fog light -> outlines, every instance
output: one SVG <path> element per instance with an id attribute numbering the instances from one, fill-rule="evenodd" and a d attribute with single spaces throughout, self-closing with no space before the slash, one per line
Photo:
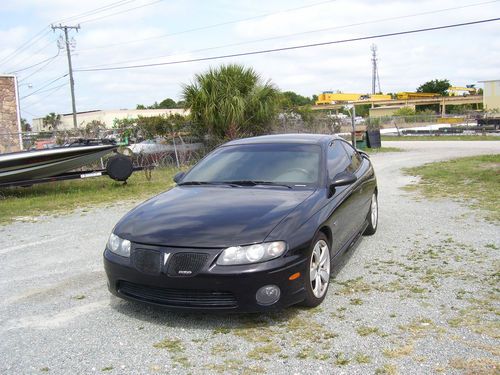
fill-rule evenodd
<path id="1" fill-rule="evenodd" d="M 275 303 L 279 300 L 280 296 L 280 289 L 278 286 L 274 285 L 267 285 L 262 287 L 257 291 L 256 296 L 257 303 L 260 305 L 266 306 L 271 305 Z"/>

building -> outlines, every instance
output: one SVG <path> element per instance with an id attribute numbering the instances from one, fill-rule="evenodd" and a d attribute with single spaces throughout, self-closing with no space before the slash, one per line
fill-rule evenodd
<path id="1" fill-rule="evenodd" d="M 500 111 L 500 80 L 487 80 L 483 81 L 478 81 L 484 85 L 483 92 L 483 108 L 486 110 L 491 111 L 495 110 Z"/>
<path id="2" fill-rule="evenodd" d="M 84 128 L 89 123 L 93 121 L 99 121 L 105 124 L 107 128 L 112 128 L 115 119 L 133 119 L 139 116 L 147 117 L 160 116 L 167 116 L 173 114 L 188 115 L 190 112 L 183 109 L 147 109 L 137 110 L 121 109 L 119 110 L 97 110 L 81 112 L 77 112 L 77 124 L 79 128 Z M 58 130 L 68 130 L 73 129 L 73 122 L 72 113 L 61 114 L 61 125 L 59 125 Z M 32 122 L 32 127 L 34 132 L 37 132 L 45 130 L 43 126 L 43 118 L 34 118 Z"/>
<path id="3" fill-rule="evenodd" d="M 17 78 L 12 75 L 0 75 L 0 153 L 13 152 L 22 150 L 21 124 L 19 110 L 19 100 L 17 88 Z"/>

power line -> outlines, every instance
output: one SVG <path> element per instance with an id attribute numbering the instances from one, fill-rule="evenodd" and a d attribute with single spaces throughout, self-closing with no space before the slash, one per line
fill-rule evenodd
<path id="1" fill-rule="evenodd" d="M 47 63 L 43 65 L 38 69 L 37 69 L 28 75 L 24 77 L 18 81 L 20 83 L 26 81 L 26 80 L 39 72 L 44 69 L 51 64 L 53 60 L 57 58 L 59 55 L 60 50 L 59 50 L 57 55 L 47 61 Z"/>
<path id="2" fill-rule="evenodd" d="M 500 20 L 500 18 L 495 18 L 491 19 L 487 19 L 462 23 L 441 26 L 418 29 L 382 34 L 332 41 L 307 44 L 262 50 L 207 57 L 196 58 L 176 61 L 157 63 L 124 66 L 103 68 L 75 69 L 75 71 L 83 72 L 96 71 L 101 71 L 120 70 L 138 68 L 171 65 L 195 62 L 215 60 L 237 57 L 270 53 L 284 51 L 315 47 L 336 44 L 337 44 L 388 37 L 439 30 L 478 24 L 497 21 Z"/>
<path id="3" fill-rule="evenodd" d="M 324 1 L 299 7 L 286 9 L 274 12 L 259 15 L 236 20 L 228 21 L 220 23 L 207 25 L 203 26 L 160 35 L 151 37 L 127 41 L 125 42 L 111 44 L 79 50 L 80 52 L 85 51 L 105 48 L 122 45 L 151 40 L 164 38 L 208 29 L 215 28 L 222 26 L 244 22 L 261 18 L 267 17 L 273 15 L 290 12 L 307 8 L 315 7 L 324 4 L 333 2 L 338 0 L 327 0 L 329 1 Z"/>
<path id="4" fill-rule="evenodd" d="M 53 23 L 65 22 L 76 19 L 93 15 L 102 12 L 107 11 L 114 8 L 125 5 L 129 3 L 137 1 L 138 0 L 121 0 L 104 6 L 92 9 L 84 12 L 55 21 Z"/>
<path id="5" fill-rule="evenodd" d="M 156 0 L 149 3 L 139 6 L 127 9 L 117 12 L 108 15 L 104 15 L 100 17 L 94 18 L 89 20 L 85 20 L 80 22 L 82 24 L 92 22 L 94 22 L 102 19 L 111 17 L 124 13 L 134 10 L 142 8 L 156 4 L 165 0 Z"/>
<path id="6" fill-rule="evenodd" d="M 67 76 L 68 76 L 68 73 L 65 74 L 57 78 L 52 80 L 48 83 L 44 85 L 38 89 L 31 93 L 22 97 L 20 97 L 20 100 L 22 100 L 33 95 L 37 93 L 54 83 Z"/>
<path id="7" fill-rule="evenodd" d="M 274 40 L 315 33 L 348 28 L 358 26 L 383 22 L 425 15 L 440 13 L 455 10 L 498 2 L 498 0 L 484 2 L 471 4 L 457 7 L 447 8 L 411 14 L 380 19 L 369 21 L 324 28 L 301 32 L 294 33 L 248 41 L 233 43 L 211 47 L 187 51 L 182 54 L 189 54 L 214 50 L 260 42 Z M 179 56 L 180 54 L 170 54 L 145 58 L 135 59 L 109 63 L 93 65 L 80 68 L 81 69 L 87 69 L 113 65 L 116 64 L 122 64 L 134 62 L 145 61 L 168 57 Z"/>
<path id="8" fill-rule="evenodd" d="M 67 86 L 68 82 L 65 82 L 64 84 L 54 87 L 53 88 L 41 91 L 38 93 L 45 92 L 50 92 L 38 100 L 34 101 L 35 102 L 30 102 L 27 108 L 31 108 L 34 105 L 43 101 L 65 86 Z M 24 109 L 24 106 L 20 107 L 21 112 L 25 112 L 29 114 L 34 117 L 36 117 L 39 115 L 35 115 L 29 112 Z"/>
<path id="9" fill-rule="evenodd" d="M 50 60 L 52 60 L 56 58 L 59 54 L 59 50 L 58 53 L 55 55 L 30 66 L 13 71 L 8 74 L 12 74 L 19 73 L 19 72 L 27 70 L 42 64 Z"/>
<path id="10" fill-rule="evenodd" d="M 8 55 L 0 59 L 0 64 L 2 64 L 6 61 L 9 60 L 31 46 L 40 40 L 48 34 L 50 33 L 50 30 L 48 30 L 44 28 L 38 33 L 34 36 L 24 43 L 19 47 Z"/>
<path id="11" fill-rule="evenodd" d="M 45 27 L 32 37 L 25 42 L 15 50 L 8 55 L 0 59 L 0 66 L 6 61 L 19 54 L 23 51 L 30 47 L 35 43 L 46 35 L 50 33 L 50 29 L 48 29 Z M 86 14 L 91 15 L 106 11 L 118 6 L 124 5 L 137 0 L 122 0 L 111 4 L 93 9 L 83 13 Z M 80 14 L 66 18 L 74 18 L 82 15 Z M 51 22 L 56 23 L 57 21 Z"/>

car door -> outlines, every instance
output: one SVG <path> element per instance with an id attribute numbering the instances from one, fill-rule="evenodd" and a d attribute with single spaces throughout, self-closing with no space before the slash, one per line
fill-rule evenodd
<path id="1" fill-rule="evenodd" d="M 332 253 L 335 254 L 342 249 L 342 248 L 354 234 L 352 222 L 352 213 L 355 202 L 351 194 L 352 186 L 341 186 L 335 188 L 334 194 L 330 198 L 328 205 L 330 213 L 328 224 L 332 232 Z M 328 181 L 331 181 L 337 174 L 348 170 L 351 164 L 349 157 L 340 140 L 334 140 L 329 144 L 327 152 L 327 171 Z"/>
<path id="2" fill-rule="evenodd" d="M 359 232 L 364 223 L 369 210 L 371 194 L 372 193 L 369 187 L 369 183 L 366 177 L 367 170 L 370 166 L 368 161 L 361 156 L 349 143 L 342 141 L 342 145 L 346 151 L 350 160 L 350 164 L 347 169 L 350 172 L 356 174 L 357 180 L 353 185 L 352 196 L 353 203 L 352 206 L 352 210 L 350 213 L 352 220 L 351 224 L 352 226 L 351 231 Z"/>

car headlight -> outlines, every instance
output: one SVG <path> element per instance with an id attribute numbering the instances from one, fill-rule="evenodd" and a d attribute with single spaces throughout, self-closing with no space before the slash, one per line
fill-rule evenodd
<path id="1" fill-rule="evenodd" d="M 280 256 L 286 251 L 286 242 L 282 241 L 271 242 L 251 245 L 247 246 L 235 246 L 227 248 L 221 253 L 217 261 L 217 265 L 238 265 L 255 263 L 270 260 Z"/>
<path id="2" fill-rule="evenodd" d="M 108 240 L 107 244 L 107 248 L 112 252 L 118 255 L 126 257 L 130 257 L 131 242 L 129 240 L 123 239 L 119 237 L 113 233 L 111 233 Z"/>

